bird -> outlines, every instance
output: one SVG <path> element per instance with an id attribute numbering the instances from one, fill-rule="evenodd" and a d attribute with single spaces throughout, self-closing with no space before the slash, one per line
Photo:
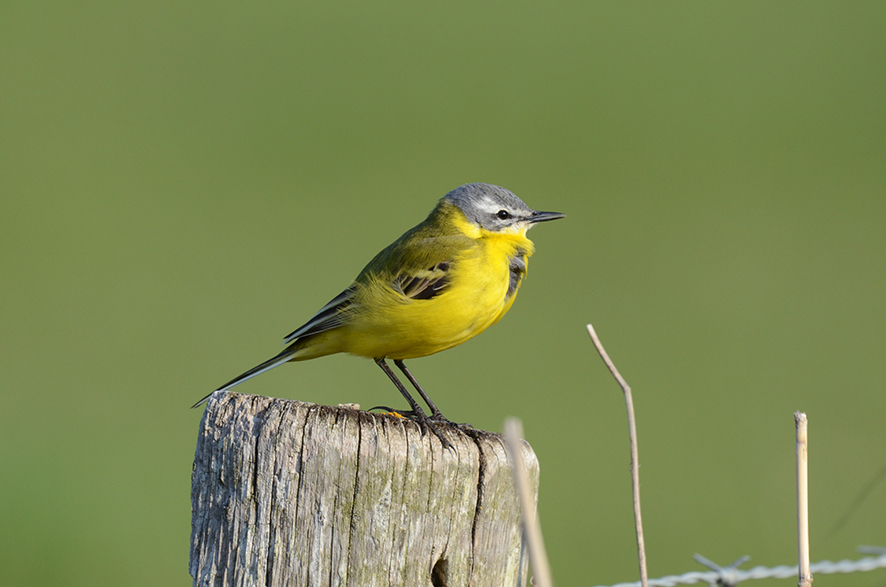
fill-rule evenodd
<path id="1" fill-rule="evenodd" d="M 534 224 L 566 217 L 563 213 L 532 210 L 509 189 L 486 183 L 468 183 L 448 192 L 437 204 L 429 216 L 376 255 L 347 288 L 321 308 L 312 318 L 284 338 L 285 350 L 219 387 L 191 407 L 197 408 L 216 392 L 223 392 L 286 362 L 307 360 L 341 352 L 371 359 L 383 370 L 410 405 L 410 411 L 391 410 L 429 427 L 446 447 L 450 446 L 432 422 L 450 424 L 403 363 L 407 360 L 428 356 L 464 343 L 499 321 L 511 307 L 527 271 L 528 261 L 536 247 L 525 235 Z M 387 363 L 388 358 L 403 373 L 431 410 L 429 418 Z"/>

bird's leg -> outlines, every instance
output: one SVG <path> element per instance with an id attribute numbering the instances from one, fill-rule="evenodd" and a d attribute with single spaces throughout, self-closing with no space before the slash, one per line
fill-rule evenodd
<path id="1" fill-rule="evenodd" d="M 381 359 L 375 359 L 376 364 L 385 372 L 409 404 L 411 408 L 410 414 L 414 415 L 418 418 L 427 417 L 421 407 L 408 392 L 405 387 L 389 367 L 383 358 Z"/>
<path id="2" fill-rule="evenodd" d="M 411 415 L 423 425 L 429 428 L 440 440 L 445 449 L 453 448 L 451 444 L 434 425 L 419 405 L 409 393 L 405 387 L 395 374 L 389 367 L 383 358 L 378 358 L 374 361 L 388 376 L 410 405 L 411 409 Z M 425 397 L 423 391 L 421 396 Z M 402 415 L 406 414 L 398 412 Z"/>
<path id="3" fill-rule="evenodd" d="M 440 411 L 428 396 L 411 373 L 407 368 L 402 360 L 394 360 L 394 364 L 403 372 L 430 408 L 432 412 L 431 419 L 435 421 L 439 421 L 447 423 L 451 423 Z"/>

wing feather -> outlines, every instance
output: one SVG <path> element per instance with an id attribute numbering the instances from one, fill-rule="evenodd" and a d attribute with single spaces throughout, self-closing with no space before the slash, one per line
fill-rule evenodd
<path id="1" fill-rule="evenodd" d="M 310 320 L 284 338 L 284 344 L 288 344 L 299 338 L 316 334 L 330 330 L 340 326 L 343 322 L 343 316 L 341 312 L 352 304 L 357 285 L 355 284 L 346 289 L 320 309 Z"/>
<path id="2" fill-rule="evenodd" d="M 438 296 L 449 284 L 449 272 L 452 265 L 451 261 L 442 261 L 426 269 L 416 271 L 400 273 L 394 280 L 394 286 L 408 298 L 426 300 Z"/>

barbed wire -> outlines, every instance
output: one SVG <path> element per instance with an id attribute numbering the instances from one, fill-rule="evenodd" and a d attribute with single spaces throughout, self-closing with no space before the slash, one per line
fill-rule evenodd
<path id="1" fill-rule="evenodd" d="M 734 586 L 743 581 L 748 580 L 771 578 L 796 578 L 798 574 L 798 567 L 784 565 L 771 568 L 760 566 L 747 570 L 737 568 L 751 557 L 743 556 L 728 566 L 722 567 L 700 555 L 695 554 L 695 560 L 713 570 L 710 571 L 692 572 L 681 575 L 667 576 L 647 581 L 650 587 L 669 587 L 706 582 L 712 587 Z M 837 562 L 826 560 L 812 564 L 810 568 L 813 574 L 851 573 L 886 568 L 886 548 L 862 546 L 858 548 L 858 552 L 879 555 L 855 560 L 844 559 Z M 639 582 L 621 583 L 607 587 L 641 587 Z"/>

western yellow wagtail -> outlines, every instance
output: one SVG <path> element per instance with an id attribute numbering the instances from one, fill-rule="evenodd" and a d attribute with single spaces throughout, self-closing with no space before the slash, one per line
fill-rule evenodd
<path id="1" fill-rule="evenodd" d="M 532 210 L 520 198 L 502 187 L 483 183 L 463 185 L 444 196 L 428 217 L 375 256 L 360 273 L 351 285 L 322 308 L 307 322 L 284 338 L 285 350 L 230 381 L 215 391 L 226 391 L 247 380 L 286 362 L 306 360 L 337 353 L 345 353 L 373 359 L 391 380 L 410 405 L 411 411 L 397 413 L 410 416 L 428 426 L 446 446 L 450 445 L 430 421 L 449 422 L 430 399 L 404 364 L 404 360 L 427 356 L 451 348 L 472 338 L 500 320 L 512 305 L 527 268 L 527 260 L 534 251 L 534 246 L 525 234 L 535 223 L 563 218 L 565 214 Z M 415 388 L 431 410 L 430 419 L 384 360 L 390 358 Z M 192 406 L 197 407 L 209 398 L 211 393 Z"/>

